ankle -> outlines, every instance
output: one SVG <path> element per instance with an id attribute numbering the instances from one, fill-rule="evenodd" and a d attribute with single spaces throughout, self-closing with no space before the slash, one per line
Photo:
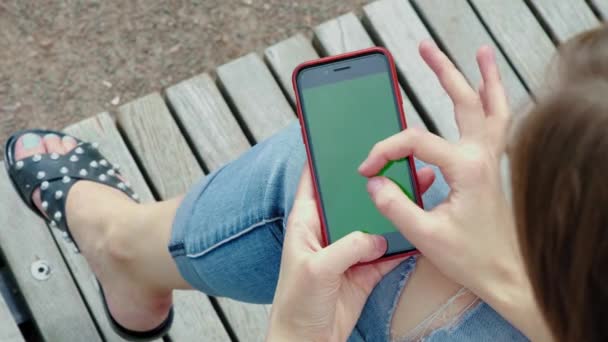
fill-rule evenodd
<path id="1" fill-rule="evenodd" d="M 106 228 L 105 237 L 99 241 L 98 247 L 104 255 L 114 262 L 125 264 L 131 263 L 135 260 L 134 245 L 136 242 L 129 230 L 124 227 L 119 225 L 112 224 Z"/>
<path id="2" fill-rule="evenodd" d="M 136 203 L 131 201 L 127 205 L 123 206 L 121 211 L 107 220 L 105 230 L 105 236 L 102 247 L 106 255 L 114 261 L 126 265 L 135 263 L 141 250 L 142 236 L 142 230 L 145 230 L 146 225 L 145 218 L 146 216 L 142 205 Z"/>
<path id="3" fill-rule="evenodd" d="M 80 181 L 73 186 L 68 195 L 66 203 L 66 214 L 71 232 L 82 251 L 101 252 L 114 250 L 112 246 L 117 243 L 123 245 L 127 243 L 125 234 L 129 231 L 123 226 L 130 220 L 125 218 L 138 205 L 117 190 L 87 181 Z M 123 230 L 124 234 L 115 234 Z"/>

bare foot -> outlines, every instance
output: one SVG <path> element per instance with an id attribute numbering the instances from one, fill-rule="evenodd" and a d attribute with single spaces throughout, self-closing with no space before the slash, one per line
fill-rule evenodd
<path id="1" fill-rule="evenodd" d="M 131 271 L 137 264 L 137 256 L 129 252 L 128 246 L 139 237 L 128 233 L 137 229 L 130 230 L 129 225 L 139 222 L 136 218 L 140 206 L 120 191 L 98 183 L 87 181 L 78 181 L 71 189 L 68 195 L 66 205 L 66 214 L 71 232 L 82 253 L 103 287 L 112 317 L 125 328 L 136 331 L 146 331 L 156 328 L 167 318 L 172 302 L 171 289 L 152 288 L 147 282 L 136 279 Z M 76 147 L 76 141 L 70 137 L 61 138 L 56 135 L 39 136 L 35 134 L 29 133 L 19 138 L 15 146 L 15 159 L 19 160 L 37 154 L 57 153 L 64 154 Z M 32 195 L 33 201 L 40 212 L 47 216 L 41 203 L 40 189 L 36 189 Z"/>

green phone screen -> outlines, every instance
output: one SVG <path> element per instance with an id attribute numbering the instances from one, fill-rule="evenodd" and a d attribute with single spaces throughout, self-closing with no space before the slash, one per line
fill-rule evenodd
<path id="1" fill-rule="evenodd" d="M 361 230 L 369 233 L 385 235 L 389 244 L 388 254 L 410 250 L 414 247 L 398 233 L 390 221 L 381 215 L 371 200 L 366 189 L 367 179 L 359 174 L 357 170 L 360 164 L 367 156 L 374 144 L 398 132 L 402 129 L 388 67 L 383 55 L 380 60 L 385 61 L 386 66 L 373 68 L 361 67 L 364 71 L 354 70 L 359 64 L 351 65 L 350 75 L 338 77 L 327 77 L 328 81 L 303 82 L 300 91 L 307 132 L 322 205 L 327 227 L 330 243 L 354 231 Z M 380 173 L 395 182 L 411 200 L 415 201 L 414 191 L 408 159 L 389 163 Z M 380 62 L 376 56 L 373 63 Z"/>

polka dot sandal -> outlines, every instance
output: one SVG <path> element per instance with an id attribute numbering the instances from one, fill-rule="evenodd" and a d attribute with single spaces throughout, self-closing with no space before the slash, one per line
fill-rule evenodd
<path id="1" fill-rule="evenodd" d="M 15 188 L 24 202 L 53 228 L 59 229 L 68 241 L 73 241 L 66 222 L 65 207 L 67 195 L 72 186 L 79 180 L 87 180 L 96 182 L 119 189 L 137 201 L 138 197 L 130 187 L 129 183 L 120 181 L 118 167 L 107 161 L 97 149 L 97 144 L 83 142 L 76 139 L 78 145 L 64 156 L 56 153 L 43 154 L 37 154 L 18 161 L 13 157 L 14 145 L 20 136 L 27 133 L 33 133 L 42 136 L 49 134 L 56 134 L 62 138 L 65 134 L 58 132 L 38 130 L 19 132 L 10 137 L 5 146 L 5 158 L 7 171 Z M 32 192 L 39 187 L 41 192 L 42 208 L 48 217 L 43 216 L 32 201 Z"/>
<path id="2" fill-rule="evenodd" d="M 18 132 L 9 137 L 4 150 L 5 167 L 15 189 L 27 206 L 47 222 L 50 227 L 61 231 L 64 238 L 67 242 L 72 242 L 78 248 L 70 233 L 66 219 L 65 209 L 67 195 L 74 184 L 81 179 L 95 182 L 115 188 L 125 193 L 135 201 L 139 201 L 139 197 L 131 188 L 129 183 L 118 178 L 120 174 L 118 165 L 112 164 L 98 151 L 96 143 L 84 142 L 74 138 L 77 142 L 77 146 L 66 154 L 62 155 L 56 153 L 38 154 L 19 160 L 14 159 L 14 148 L 18 138 L 27 133 L 37 134 L 42 137 L 48 134 L 55 134 L 62 138 L 64 133 L 46 130 L 28 130 Z M 157 339 L 166 335 L 172 323 L 173 317 L 173 308 L 171 308 L 169 315 L 165 321 L 155 329 L 148 331 L 133 331 L 123 327 L 115 321 L 109 312 L 103 290 L 100 285 L 100 290 L 106 312 L 113 328 L 117 334 L 126 339 L 136 341 L 145 341 Z M 32 194 L 36 188 L 40 188 L 43 209 L 48 217 L 45 217 L 33 203 Z"/>

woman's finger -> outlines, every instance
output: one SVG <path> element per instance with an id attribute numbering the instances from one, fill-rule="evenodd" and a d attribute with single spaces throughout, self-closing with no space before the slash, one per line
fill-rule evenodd
<path id="1" fill-rule="evenodd" d="M 506 121 L 510 115 L 508 101 L 501 79 L 498 67 L 496 63 L 496 59 L 495 54 L 492 48 L 488 46 L 482 46 L 477 53 L 477 60 L 483 81 L 484 88 L 483 86 L 482 100 L 487 111 L 488 116 L 494 116 Z"/>
<path id="2" fill-rule="evenodd" d="M 383 177 L 374 177 L 368 181 L 367 188 L 371 198 L 379 211 L 394 224 L 399 231 L 410 241 L 415 245 L 422 241 L 424 235 L 422 229 L 428 230 L 432 229 L 431 218 L 427 212 L 426 212 L 407 197 L 399 187 L 387 178 Z"/>
<path id="3" fill-rule="evenodd" d="M 367 284 L 372 283 L 370 290 L 381 280 L 383 276 L 390 272 L 401 263 L 410 256 L 401 257 L 372 264 L 365 265 L 361 265 L 358 267 L 354 267 L 350 269 L 353 272 L 350 275 L 350 277 L 354 283 Z"/>
<path id="4" fill-rule="evenodd" d="M 461 135 L 464 136 L 478 132 L 482 124 L 483 117 L 483 113 L 477 109 L 479 104 L 479 98 L 476 92 L 472 88 L 462 74 L 442 51 L 431 41 L 423 41 L 419 47 L 420 55 L 435 74 L 443 88 L 451 99 L 456 109 L 456 119 Z"/>
<path id="5" fill-rule="evenodd" d="M 483 78 L 480 82 L 478 89 L 478 93 L 481 100 L 484 112 L 486 116 L 488 115 L 489 111 L 488 107 L 485 101 L 486 97 L 485 92 L 485 86 L 483 80 Z"/>
<path id="6" fill-rule="evenodd" d="M 313 186 L 312 179 L 308 163 L 305 163 L 302 172 L 295 199 L 298 200 L 307 200 L 314 199 L 314 190 Z"/>
<path id="7" fill-rule="evenodd" d="M 377 175 L 388 162 L 401 159 L 412 155 L 430 164 L 437 165 L 447 175 L 449 166 L 456 162 L 453 151 L 454 147 L 447 141 L 429 132 L 414 128 L 410 128 L 392 136 L 378 143 L 373 147 L 365 161 L 359 167 L 359 172 L 366 177 L 371 177 Z"/>
<path id="8" fill-rule="evenodd" d="M 352 266 L 362 262 L 372 261 L 381 257 L 385 252 L 387 248 L 387 243 L 384 237 L 365 233 L 357 231 L 349 234 L 339 239 L 335 242 L 319 251 L 315 256 L 313 265 L 320 274 L 327 275 L 335 275 L 342 274 Z"/>
<path id="9" fill-rule="evenodd" d="M 419 50 L 421 56 L 428 66 L 432 69 L 445 91 L 455 103 L 463 103 L 476 101 L 476 93 L 470 86 L 467 81 L 450 60 L 432 41 L 427 40 L 420 43 Z"/>
<path id="10" fill-rule="evenodd" d="M 305 164 L 301 176 L 295 199 L 289 215 L 289 221 L 285 244 L 290 244 L 290 241 L 294 240 L 301 244 L 303 240 L 308 244 L 314 242 L 320 244 L 321 240 L 320 220 L 318 215 L 317 204 L 314 198 L 314 190 L 308 164 Z"/>

